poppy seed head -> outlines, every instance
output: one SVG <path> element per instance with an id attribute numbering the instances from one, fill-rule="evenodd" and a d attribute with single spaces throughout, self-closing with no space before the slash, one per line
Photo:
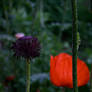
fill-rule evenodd
<path id="1" fill-rule="evenodd" d="M 19 57 L 23 57 L 27 59 L 29 59 L 37 57 L 40 55 L 40 50 L 41 48 L 40 43 L 36 37 L 29 36 L 25 36 L 23 37 L 22 37 L 16 40 L 16 42 L 14 42 L 11 48 L 14 52 L 14 56 Z"/>

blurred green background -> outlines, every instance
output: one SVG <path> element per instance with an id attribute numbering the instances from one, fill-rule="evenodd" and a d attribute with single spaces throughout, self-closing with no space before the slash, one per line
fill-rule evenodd
<path id="1" fill-rule="evenodd" d="M 31 61 L 31 92 L 65 92 L 70 92 L 73 90 L 67 88 L 63 89 L 62 87 L 56 87 L 52 85 L 49 79 L 49 71 L 50 67 L 49 62 L 50 64 L 50 55 L 54 55 L 54 56 L 62 52 L 66 52 L 70 54 L 72 54 L 72 15 L 71 4 L 71 0 L 0 0 L 0 92 L 25 92 L 25 85 L 26 85 L 25 81 L 26 77 L 25 60 L 23 59 L 19 59 L 17 60 L 13 55 L 13 53 L 10 48 L 12 43 L 16 40 L 15 34 L 18 33 L 23 33 L 26 35 L 30 35 L 38 37 L 42 46 L 41 53 L 40 57 L 35 59 L 36 60 Z M 86 62 L 91 72 L 92 56 L 92 10 L 90 9 L 90 5 L 89 0 L 78 0 L 78 19 L 79 31 L 81 40 L 80 49 L 79 47 L 78 57 Z M 79 88 L 79 92 L 90 92 L 90 83 L 88 83 L 88 84 L 84 86 Z M 7 77 L 13 75 L 14 75 L 15 79 L 11 81 L 6 85 L 5 86 L 5 81 Z"/>

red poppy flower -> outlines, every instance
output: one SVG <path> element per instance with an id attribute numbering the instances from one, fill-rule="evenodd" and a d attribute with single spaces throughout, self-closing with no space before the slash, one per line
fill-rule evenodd
<path id="1" fill-rule="evenodd" d="M 56 86 L 60 86 L 64 87 L 73 88 L 73 84 L 72 71 L 72 56 L 66 53 L 60 53 L 59 55 L 55 56 L 56 57 L 51 56 L 50 63 L 50 79 L 52 83 Z M 88 83 L 89 79 L 89 70 L 86 64 L 84 63 L 86 62 L 84 62 L 78 58 L 77 59 L 77 83 L 78 87 L 81 86 L 82 86 Z"/>

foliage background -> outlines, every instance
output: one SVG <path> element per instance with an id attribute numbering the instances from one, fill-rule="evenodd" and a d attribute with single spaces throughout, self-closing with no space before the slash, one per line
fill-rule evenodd
<path id="1" fill-rule="evenodd" d="M 63 92 L 62 87 L 60 88 L 56 87 L 52 85 L 49 79 L 49 70 L 50 66 L 49 65 L 50 59 L 50 55 L 56 55 L 62 52 L 66 52 L 70 54 L 72 54 L 72 19 L 71 4 L 70 0 L 17 0 L 1 0 L 0 3 L 0 92 L 24 92 L 25 88 L 25 73 L 26 75 L 25 68 L 25 62 L 23 59 L 17 60 L 14 56 L 13 58 L 13 53 L 10 48 L 12 43 L 16 40 L 15 35 L 17 33 L 22 32 L 26 35 L 30 35 L 38 37 L 41 43 L 42 48 L 41 50 L 41 54 L 39 58 L 37 58 L 31 62 L 31 88 L 32 92 Z M 89 8 L 90 6 L 89 0 L 78 0 L 78 16 L 79 20 L 78 22 L 79 26 L 79 30 L 81 41 L 81 43 L 78 54 L 80 59 L 84 60 L 88 66 L 91 72 L 92 54 L 92 10 Z M 11 75 L 15 75 L 15 77 L 14 81 L 9 83 L 7 87 L 4 84 L 5 78 Z M 84 86 L 79 88 L 79 92 L 83 91 L 84 92 L 89 92 L 90 90 L 90 83 L 88 83 L 88 84 Z M 65 88 L 65 92 L 71 92 L 72 89 Z"/>

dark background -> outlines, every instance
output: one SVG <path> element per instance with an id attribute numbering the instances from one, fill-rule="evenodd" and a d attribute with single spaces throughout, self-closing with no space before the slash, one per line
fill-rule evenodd
<path id="1" fill-rule="evenodd" d="M 26 85 L 25 81 L 26 77 L 25 60 L 23 59 L 19 59 L 17 60 L 13 55 L 13 53 L 10 48 L 13 42 L 16 40 L 15 35 L 17 33 L 23 32 L 26 35 L 37 36 L 40 41 L 42 48 L 40 57 L 35 59 L 31 61 L 31 92 L 63 92 L 62 87 L 60 88 L 56 87 L 52 85 L 49 79 L 49 75 L 50 65 L 49 67 L 50 59 L 50 55 L 57 55 L 62 52 L 66 52 L 70 54 L 72 54 L 72 17 L 71 0 L 0 0 L 0 92 L 25 92 L 25 85 Z M 79 30 L 81 42 L 79 50 L 78 55 L 79 58 L 85 61 L 91 72 L 92 54 L 92 10 L 90 9 L 90 5 L 89 0 L 78 0 L 78 19 Z M 79 88 L 79 92 L 83 91 L 84 92 L 89 92 L 90 90 L 90 83 L 88 83 L 88 84 L 84 86 Z M 14 75 L 15 79 L 11 81 L 6 85 L 5 86 L 5 81 L 7 77 L 13 75 Z M 72 89 L 65 88 L 65 92 L 71 92 Z"/>

